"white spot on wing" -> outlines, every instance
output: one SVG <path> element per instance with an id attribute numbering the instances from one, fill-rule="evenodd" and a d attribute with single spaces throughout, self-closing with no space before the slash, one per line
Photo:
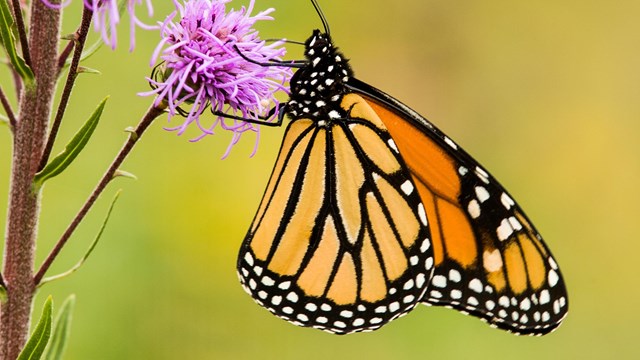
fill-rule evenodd
<path id="1" fill-rule="evenodd" d="M 426 214 L 425 209 L 422 203 L 421 202 L 418 206 L 418 214 L 423 225 L 427 226 L 427 218 Z"/>
<path id="2" fill-rule="evenodd" d="M 389 139 L 387 142 L 388 144 L 395 153 L 398 153 L 399 151 L 396 144 L 393 139 Z"/>
<path id="3" fill-rule="evenodd" d="M 495 249 L 491 252 L 487 250 L 483 254 L 483 262 L 485 269 L 489 272 L 493 272 L 497 271 L 501 269 L 503 265 L 502 257 L 498 249 Z"/>
<path id="4" fill-rule="evenodd" d="M 413 192 L 414 188 L 414 187 L 410 180 L 406 180 L 401 186 L 402 191 L 407 195 L 409 195 Z"/>
<path id="5" fill-rule="evenodd" d="M 550 270 L 548 274 L 548 281 L 551 287 L 553 287 L 558 283 L 559 279 L 559 277 L 555 270 Z"/>
<path id="6" fill-rule="evenodd" d="M 487 200 L 489 199 L 490 195 L 488 191 L 484 187 L 480 186 L 476 186 L 475 189 L 476 195 L 479 201 L 482 203 Z"/>
<path id="7" fill-rule="evenodd" d="M 508 210 L 512 207 L 515 203 L 507 194 L 503 192 L 501 196 L 501 201 L 504 207 Z"/>
<path id="8" fill-rule="evenodd" d="M 457 145 L 449 138 L 446 136 L 444 136 L 444 141 L 452 148 L 456 150 L 458 149 Z"/>
<path id="9" fill-rule="evenodd" d="M 467 207 L 468 214 L 474 219 L 476 219 L 480 216 L 481 212 L 480 206 L 478 202 L 474 199 L 472 199 L 469 203 Z"/>
<path id="10" fill-rule="evenodd" d="M 512 227 L 507 219 L 503 219 L 497 229 L 497 235 L 499 240 L 503 241 L 507 239 L 511 236 L 513 232 L 513 228 Z"/>

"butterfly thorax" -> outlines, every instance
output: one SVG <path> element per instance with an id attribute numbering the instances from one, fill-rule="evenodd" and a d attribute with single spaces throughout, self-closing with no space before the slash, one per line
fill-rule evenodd
<path id="1" fill-rule="evenodd" d="M 290 101 L 288 102 L 289 114 L 293 119 L 306 118 L 319 121 L 344 118 L 346 115 L 340 104 L 343 95 L 348 92 L 345 84 L 352 75 L 352 71 L 347 60 L 333 44 L 329 35 L 315 30 L 312 36 L 305 42 L 305 56 L 307 60 L 307 65 L 298 70 L 291 79 L 291 88 Z"/>

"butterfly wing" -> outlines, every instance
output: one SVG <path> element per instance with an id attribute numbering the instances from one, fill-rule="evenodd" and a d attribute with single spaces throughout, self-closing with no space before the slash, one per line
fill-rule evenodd
<path id="1" fill-rule="evenodd" d="M 541 237 L 524 213 L 502 186 L 468 154 L 427 120 L 390 96 L 355 79 L 351 79 L 350 86 L 355 92 L 360 94 L 376 113 L 387 128 L 410 172 L 427 212 L 431 228 L 436 269 L 428 290 L 422 300 L 427 304 L 448 306 L 484 319 L 492 325 L 520 334 L 542 335 L 555 329 L 565 317 L 568 308 L 566 288 L 557 264 Z"/>
<path id="2" fill-rule="evenodd" d="M 345 108 L 358 113 L 368 112 L 373 118 L 363 116 L 356 120 L 322 121 L 303 119 L 294 120 L 288 126 L 278 158 L 260 206 L 241 248 L 238 260 L 238 274 L 245 290 L 261 305 L 276 315 L 297 325 L 313 327 L 339 334 L 376 329 L 411 310 L 421 301 L 433 271 L 433 254 L 425 212 L 415 185 L 383 124 L 370 109 L 359 109 L 363 106 L 346 107 L 351 102 L 345 101 Z"/>

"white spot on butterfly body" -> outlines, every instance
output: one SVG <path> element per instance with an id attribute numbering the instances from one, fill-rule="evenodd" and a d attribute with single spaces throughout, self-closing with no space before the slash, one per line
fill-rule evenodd
<path id="1" fill-rule="evenodd" d="M 312 60 L 312 64 L 314 67 L 318 65 L 317 64 L 321 61 L 321 58 L 319 57 L 317 57 Z"/>
<path id="2" fill-rule="evenodd" d="M 328 86 L 329 86 L 334 83 L 334 80 L 330 78 L 329 78 L 325 80 L 325 84 Z"/>
<path id="3" fill-rule="evenodd" d="M 316 105 L 319 109 L 320 108 L 326 105 L 326 103 L 324 101 L 320 100 L 319 99 L 316 103 Z"/>

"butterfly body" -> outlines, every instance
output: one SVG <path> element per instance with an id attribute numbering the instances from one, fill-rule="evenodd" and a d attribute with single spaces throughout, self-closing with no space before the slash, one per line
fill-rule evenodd
<path id="1" fill-rule="evenodd" d="M 498 327 L 522 334 L 543 334 L 556 328 L 566 313 L 567 305 L 566 291 L 557 266 L 540 236 L 508 193 L 477 162 L 422 116 L 388 95 L 354 78 L 346 59 L 333 44 L 328 34 L 316 30 L 306 43 L 305 54 L 308 63 L 291 78 L 291 94 L 284 110 L 291 119 L 271 177 L 260 206 L 241 248 L 238 260 L 238 273 L 244 288 L 258 303 L 276 315 L 297 325 L 311 327 L 339 334 L 374 330 L 412 310 L 419 303 L 448 306 L 479 317 Z"/>

